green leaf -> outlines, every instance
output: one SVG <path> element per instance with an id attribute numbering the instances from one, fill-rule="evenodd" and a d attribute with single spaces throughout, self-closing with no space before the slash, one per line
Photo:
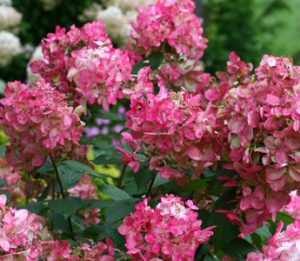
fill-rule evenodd
<path id="1" fill-rule="evenodd" d="M 84 172 L 79 171 L 75 171 L 71 170 L 70 169 L 68 166 L 62 165 L 58 167 L 58 170 L 63 187 L 66 190 L 76 185 L 81 178 L 83 173 Z"/>
<path id="2" fill-rule="evenodd" d="M 6 195 L 8 201 L 11 197 L 11 193 L 7 190 L 0 190 L 0 195 L 4 194 L 5 195 Z"/>
<path id="3" fill-rule="evenodd" d="M 136 62 L 133 67 L 132 74 L 134 75 L 138 74 L 139 70 L 144 67 L 145 67 L 145 65 L 143 61 L 138 61 L 140 62 Z"/>
<path id="4" fill-rule="evenodd" d="M 147 191 L 148 187 L 147 186 L 150 181 L 154 176 L 155 175 L 156 175 L 154 171 L 152 171 L 148 170 L 148 166 L 145 167 L 140 169 L 139 173 L 136 173 L 134 176 L 135 181 L 138 189 L 138 193 L 141 193 Z"/>
<path id="5" fill-rule="evenodd" d="M 47 159 L 42 166 L 37 169 L 36 172 L 41 174 L 45 174 L 51 172 L 49 173 L 53 172 L 53 167 L 49 160 Z"/>
<path id="6" fill-rule="evenodd" d="M 0 157 L 5 158 L 5 145 L 1 145 L 0 148 Z"/>
<path id="7" fill-rule="evenodd" d="M 49 213 L 48 217 L 51 222 L 51 224 L 53 232 L 70 232 L 68 222 L 67 220 L 62 214 L 58 213 Z"/>
<path id="8" fill-rule="evenodd" d="M 149 57 L 149 62 L 152 69 L 154 70 L 158 68 L 162 62 L 164 58 L 164 55 L 162 53 L 158 52 L 156 52 L 152 53 Z"/>
<path id="9" fill-rule="evenodd" d="M 81 202 L 82 208 L 87 209 L 100 208 L 100 209 L 108 207 L 111 203 L 111 200 L 106 200 L 90 199 L 81 199 Z"/>
<path id="10" fill-rule="evenodd" d="M 170 182 L 170 180 L 162 178 L 160 174 L 157 174 L 157 175 L 154 182 L 153 187 L 154 188 L 156 188 L 160 186 Z"/>
<path id="11" fill-rule="evenodd" d="M 62 215 L 66 218 L 74 214 L 79 210 L 82 208 L 82 203 L 80 198 L 66 197 L 68 198 L 55 200 L 48 201 L 48 203 L 49 209 L 56 213 L 58 213 Z"/>
<path id="12" fill-rule="evenodd" d="M 74 173 L 76 172 L 78 173 L 79 171 L 82 175 L 83 172 L 88 174 L 94 177 L 96 177 L 107 178 L 108 176 L 106 175 L 97 173 L 97 172 L 90 167 L 79 162 L 71 160 L 66 160 L 68 161 L 64 161 L 60 167 L 62 167 L 62 166 L 66 169 L 69 169 L 69 171 Z M 68 170 L 64 170 L 66 171 Z"/>
<path id="13" fill-rule="evenodd" d="M 0 181 L 0 187 L 2 187 L 6 185 L 7 183 L 6 179 L 5 178 L 1 178 Z"/>
<path id="14" fill-rule="evenodd" d="M 46 207 L 48 206 L 45 206 L 43 202 L 33 202 L 35 203 L 31 203 L 21 206 L 20 209 L 26 209 L 31 212 L 36 214 L 40 215 L 43 210 L 48 208 Z"/>
<path id="15" fill-rule="evenodd" d="M 262 239 L 260 235 L 256 233 L 252 233 L 254 234 L 251 234 L 251 238 L 253 242 L 253 243 L 257 248 L 261 250 L 262 248 L 262 243 L 263 245 L 262 240 Z"/>
<path id="16" fill-rule="evenodd" d="M 238 237 L 239 231 L 238 227 L 230 223 L 223 214 L 215 213 L 211 213 L 207 221 L 207 226 L 216 226 L 214 230 L 214 234 L 212 237 L 212 241 L 216 249 L 221 249 L 229 242 L 234 239 Z"/>
<path id="17" fill-rule="evenodd" d="M 137 199 L 130 198 L 132 199 L 126 199 L 113 202 L 112 200 L 111 204 L 105 209 L 104 213 L 105 219 L 107 223 L 113 223 L 122 219 L 135 209 L 133 208 L 138 201 Z"/>
<path id="18" fill-rule="evenodd" d="M 111 198 L 116 201 L 120 200 L 129 199 L 132 197 L 129 194 L 122 190 L 112 185 L 108 184 L 103 184 L 101 187 L 102 192 L 111 197 Z"/>
<path id="19" fill-rule="evenodd" d="M 278 214 L 277 212 L 276 221 L 280 222 L 278 221 L 283 221 L 284 225 L 286 226 L 294 222 L 295 220 L 294 218 L 290 216 L 286 213 L 282 212 L 279 212 Z"/>
<path id="20" fill-rule="evenodd" d="M 256 250 L 249 242 L 245 240 L 240 238 L 237 238 L 227 243 L 224 247 L 224 251 L 225 253 L 239 261 L 247 260 L 246 259 L 247 255 L 249 252 L 256 251 Z"/>

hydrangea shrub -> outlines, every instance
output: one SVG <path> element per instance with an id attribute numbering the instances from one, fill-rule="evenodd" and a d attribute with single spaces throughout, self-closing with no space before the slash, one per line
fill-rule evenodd
<path id="1" fill-rule="evenodd" d="M 7 83 L 4 97 L 0 101 L 0 123 L 9 140 L 5 149 L 6 160 L 0 160 L 0 227 L 0 254 L 8 260 L 98 260 L 102 261 L 121 260 L 170 260 L 174 261 L 209 260 L 298 260 L 300 233 L 297 189 L 300 183 L 300 114 L 298 97 L 300 93 L 300 67 L 293 64 L 290 58 L 265 55 L 257 68 L 241 60 L 233 51 L 230 55 L 226 70 L 212 74 L 205 72 L 205 65 L 201 61 L 209 41 L 203 35 L 201 20 L 194 14 L 195 4 L 190 0 L 160 0 L 138 9 L 137 20 L 131 26 L 131 33 L 124 48 L 117 48 L 107 34 L 104 23 L 100 20 L 89 23 L 80 28 L 73 26 L 68 30 L 58 27 L 42 41 L 43 59 L 32 62 L 30 68 L 41 77 L 29 85 L 16 81 Z M 84 127 L 85 123 L 94 122 L 94 126 Z"/>

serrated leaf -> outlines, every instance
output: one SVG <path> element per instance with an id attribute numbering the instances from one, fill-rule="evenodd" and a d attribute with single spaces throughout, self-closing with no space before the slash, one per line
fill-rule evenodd
<path id="1" fill-rule="evenodd" d="M 122 190 L 112 185 L 108 184 L 103 184 L 101 187 L 101 191 L 105 194 L 109 196 L 114 200 L 116 201 L 120 200 L 129 199 L 132 197 L 129 194 Z"/>
<path id="2" fill-rule="evenodd" d="M 238 227 L 230 223 L 223 214 L 215 213 L 211 213 L 207 221 L 207 226 L 216 226 L 214 230 L 213 229 L 214 233 L 212 237 L 212 241 L 216 249 L 222 249 L 224 246 L 226 244 L 232 240 L 238 237 L 239 231 Z"/>
<path id="3" fill-rule="evenodd" d="M 79 162 L 71 160 L 66 160 L 68 161 L 64 161 L 61 166 L 63 166 L 71 171 L 75 172 L 86 173 L 94 177 L 96 177 L 107 178 L 108 176 L 106 175 L 97 173 L 97 172 L 90 167 Z"/>
<path id="4" fill-rule="evenodd" d="M 26 209 L 31 212 L 36 214 L 40 215 L 43 210 L 47 208 L 43 202 L 33 202 L 35 203 L 30 203 L 22 206 L 18 208 L 21 209 Z"/>
<path id="5" fill-rule="evenodd" d="M 162 53 L 158 52 L 155 52 L 153 53 L 148 57 L 151 68 L 154 70 L 158 68 L 162 62 L 164 58 L 164 55 Z"/>
<path id="6" fill-rule="evenodd" d="M 138 174 L 137 172 L 134 176 L 135 182 L 137 186 L 139 194 L 140 193 L 147 191 L 148 187 L 148 183 L 153 179 L 154 175 L 156 175 L 153 171 L 149 171 L 148 168 L 148 166 L 146 166 L 146 167 L 140 170 Z"/>
<path id="7" fill-rule="evenodd" d="M 224 251 L 225 253 L 239 261 L 247 260 L 246 259 L 248 253 L 256 250 L 249 242 L 245 240 L 240 238 L 237 238 L 227 243 L 224 247 Z"/>
<path id="8" fill-rule="evenodd" d="M 138 61 L 140 62 L 136 62 L 133 67 L 132 72 L 133 75 L 137 75 L 140 69 L 141 69 L 146 66 L 145 65 L 143 62 L 144 61 Z"/>
<path id="9" fill-rule="evenodd" d="M 2 187 L 6 185 L 7 183 L 6 179 L 2 178 L 0 180 L 0 187 Z"/>
<path id="10" fill-rule="evenodd" d="M 111 204 L 105 209 L 104 213 L 106 223 L 113 223 L 122 219 L 135 209 L 133 208 L 138 201 L 137 199 L 130 198 L 132 199 L 126 199 L 113 202 L 112 200 Z"/>
<path id="11" fill-rule="evenodd" d="M 62 214 L 58 213 L 49 213 L 48 217 L 51 222 L 51 224 L 53 232 L 70 232 L 69 229 L 68 221 L 66 219 Z"/>
<path id="12" fill-rule="evenodd" d="M 66 218 L 74 214 L 79 210 L 82 208 L 82 203 L 80 198 L 66 197 L 68 198 L 48 201 L 48 206 L 51 211 L 58 213 L 62 215 Z"/>
<path id="13" fill-rule="evenodd" d="M 71 170 L 67 165 L 67 167 L 64 165 L 62 165 L 58 167 L 58 170 L 63 187 L 66 190 L 76 185 L 81 178 L 83 174 L 83 172 L 81 171 L 75 171 Z"/>

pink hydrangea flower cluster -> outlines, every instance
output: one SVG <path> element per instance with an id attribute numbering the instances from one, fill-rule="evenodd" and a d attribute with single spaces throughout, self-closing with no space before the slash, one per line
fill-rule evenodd
<path id="1" fill-rule="evenodd" d="M 207 39 L 202 37 L 203 29 L 199 18 L 194 14 L 195 6 L 194 2 L 191 0 L 159 0 L 154 4 L 152 4 L 147 7 L 143 7 L 139 9 L 139 13 L 137 17 L 137 21 L 132 25 L 131 37 L 129 41 L 129 48 L 136 51 L 141 54 L 149 54 L 153 50 L 161 49 L 164 53 L 166 43 L 173 48 L 178 55 L 183 55 L 188 58 L 197 60 L 201 58 L 207 46 Z"/>
<path id="2" fill-rule="evenodd" d="M 123 133 L 123 139 L 134 151 L 130 153 L 119 147 L 119 151 L 123 154 L 123 162 L 131 164 L 135 172 L 139 169 L 136 155 L 141 149 L 144 154 L 150 158 L 150 168 L 160 172 L 161 176 L 165 178 L 179 178 L 185 176 L 184 171 L 192 166 L 194 176 L 199 177 L 205 167 L 208 167 L 221 158 L 223 144 L 220 142 L 222 137 L 222 123 L 216 114 L 217 108 L 206 102 L 206 108 L 202 110 L 203 99 L 207 100 L 201 93 L 197 94 L 187 92 L 183 90 L 179 92 L 168 91 L 164 85 L 160 83 L 160 92 L 156 95 L 152 93 L 152 87 L 148 79 L 139 75 L 140 82 L 137 83 L 137 88 L 145 92 L 147 91 L 139 86 L 148 86 L 148 92 L 144 95 L 137 90 L 131 97 L 131 102 L 130 109 L 127 113 L 127 118 L 126 126 L 131 130 L 131 134 L 127 133 Z M 144 76 L 145 72 L 140 72 Z"/>
<path id="3" fill-rule="evenodd" d="M 14 253 L 20 248 L 26 248 L 30 247 L 35 244 L 39 240 L 39 236 L 43 229 L 43 219 L 35 214 L 31 213 L 25 209 L 16 210 L 16 209 L 6 206 L 7 199 L 5 195 L 0 195 L 0 253 Z"/>
<path id="4" fill-rule="evenodd" d="M 154 73 L 147 67 L 140 70 L 136 82 L 131 91 L 125 90 L 130 95 L 131 103 L 127 116 L 126 126 L 130 129 L 131 133 L 123 133 L 123 139 L 132 149 L 132 153 L 119 148 L 123 156 L 123 163 L 132 167 L 136 173 L 139 167 L 138 153 L 142 151 L 150 160 L 150 168 L 156 170 L 165 178 L 184 178 L 186 170 L 193 168 L 194 176 L 199 176 L 204 168 L 217 163 L 227 168 L 235 170 L 238 175 L 234 177 L 223 177 L 225 186 L 238 186 L 237 207 L 232 212 L 224 211 L 231 220 L 240 224 L 242 233 L 247 234 L 253 231 L 271 216 L 275 218 L 277 212 L 290 201 L 289 192 L 299 187 L 299 161 L 298 152 L 300 141 L 298 122 L 297 99 L 299 95 L 300 73 L 299 67 L 293 65 L 291 59 L 271 56 L 264 56 L 259 66 L 254 72 L 251 64 L 244 63 L 236 54 L 232 53 L 228 62 L 227 71 L 218 74 L 218 81 L 208 74 L 200 71 L 195 75 L 196 85 L 193 92 L 188 92 L 182 88 L 178 91 L 167 90 L 168 82 L 159 74 Z M 154 94 L 156 83 L 160 90 L 158 94 Z"/>
<path id="5" fill-rule="evenodd" d="M 6 156 L 8 163 L 18 169 L 29 171 L 42 165 L 47 155 L 58 156 L 68 155 L 68 153 L 72 153 L 79 140 L 83 130 L 82 122 L 73 107 L 69 107 L 65 100 L 66 96 L 53 89 L 53 88 L 42 79 L 35 82 L 33 86 L 26 85 L 19 82 L 9 82 L 5 90 L 5 97 L 0 100 L 1 105 L 0 112 L 1 118 L 0 122 L 3 126 L 4 132 L 10 137 L 10 141 L 6 149 Z"/>
<path id="6" fill-rule="evenodd" d="M 123 89 L 124 84 L 131 80 L 131 72 L 133 63 L 126 52 L 120 49 L 113 48 L 111 43 L 108 39 L 106 42 L 96 41 L 97 46 L 93 48 L 85 47 L 72 52 L 70 61 L 68 65 L 68 72 L 67 76 L 68 80 L 74 84 L 77 92 L 88 101 L 89 104 L 97 103 L 103 106 L 104 109 L 108 110 L 110 104 L 115 104 L 118 99 L 123 98 L 122 87 Z"/>
<path id="7" fill-rule="evenodd" d="M 299 187 L 299 160 L 298 153 L 300 138 L 298 124 L 299 116 L 296 105 L 299 94 L 300 68 L 293 65 L 291 59 L 271 56 L 264 56 L 254 75 L 251 74 L 252 66 L 241 61 L 233 52 L 228 63 L 227 72 L 219 74 L 220 85 L 227 85 L 228 93 L 223 97 L 223 102 L 226 113 L 224 119 L 225 128 L 227 128 L 228 134 L 229 155 L 231 168 L 235 170 L 239 176 L 236 183 L 241 187 L 241 194 L 238 209 L 235 213 L 243 214 L 244 223 L 242 227 L 242 232 L 247 234 L 256 230 L 272 213 L 274 219 L 277 212 L 290 201 L 289 192 Z"/>
<path id="8" fill-rule="evenodd" d="M 299 130 L 299 120 L 300 112 L 297 107 L 297 98 L 300 94 L 299 90 L 300 78 L 300 67 L 294 66 L 289 58 L 278 58 L 270 56 L 264 56 L 259 66 L 255 71 L 255 76 L 249 75 L 249 66 L 237 60 L 233 60 L 231 55 L 231 59 L 228 65 L 227 84 L 229 84 L 230 90 L 224 100 L 228 103 L 227 109 L 228 111 L 227 125 L 229 133 L 229 143 L 231 147 L 230 157 L 236 170 L 247 169 L 251 173 L 251 168 L 255 172 L 260 170 L 253 166 L 260 165 L 263 169 L 265 175 L 264 179 L 274 191 L 278 191 L 283 190 L 294 184 L 300 180 L 299 156 L 297 151 L 300 147 Z M 236 161 L 243 166 L 235 165 Z"/>
<path id="9" fill-rule="evenodd" d="M 104 23 L 101 20 L 85 24 L 82 28 L 78 28 L 73 25 L 67 33 L 65 28 L 56 27 L 55 33 L 49 33 L 42 43 L 42 50 L 44 59 L 35 61 L 30 65 L 32 72 L 40 74 L 44 78 L 53 86 L 57 88 L 60 91 L 67 94 L 75 94 L 75 89 L 71 84 L 67 78 L 68 70 L 68 63 L 72 56 L 72 52 L 80 49 L 84 47 L 95 48 L 97 47 L 97 41 L 104 42 L 110 41 L 107 36 Z"/>
<path id="10" fill-rule="evenodd" d="M 113 48 L 111 40 L 107 36 L 104 23 L 100 20 L 94 22 L 85 24 L 81 29 L 72 26 L 68 32 L 64 29 L 57 27 L 55 33 L 48 34 L 47 38 L 43 40 L 42 47 L 44 58 L 43 60 L 34 61 L 30 66 L 32 71 L 39 74 L 43 77 L 61 92 L 67 94 L 70 99 L 77 104 L 79 103 L 84 104 L 86 100 L 89 104 L 100 103 L 107 111 L 110 104 L 115 104 L 118 99 L 123 97 L 121 89 L 124 83 L 131 79 L 132 63 L 126 51 L 119 49 Z"/>
<path id="11" fill-rule="evenodd" d="M 281 221 L 278 226 L 276 232 L 269 240 L 269 244 L 263 247 L 263 253 L 259 253 L 253 252 L 249 253 L 247 257 L 247 261 L 295 261 L 299 260 L 300 254 L 300 221 L 297 220 L 293 223 L 287 226 L 286 230 L 282 231 L 283 226 L 283 222 Z"/>
<path id="12" fill-rule="evenodd" d="M 30 255 L 33 261 L 38 260 L 38 257 L 42 257 L 44 259 L 48 261 L 64 260 L 69 261 L 89 260 L 110 261 L 115 261 L 114 254 L 114 247 L 112 242 L 110 239 L 106 239 L 106 244 L 102 242 L 91 246 L 85 243 L 78 247 L 72 248 L 68 241 L 56 241 L 58 240 L 50 241 L 45 241 L 40 244 L 39 248 L 35 249 L 31 249 Z"/>
<path id="13" fill-rule="evenodd" d="M 52 261 L 62 260 L 69 261 L 89 260 L 110 261 L 114 261 L 114 247 L 112 242 L 110 239 L 106 239 L 106 244 L 102 242 L 91 246 L 85 243 L 83 245 L 76 247 L 71 247 L 69 242 L 65 240 L 61 241 L 56 240 L 40 241 L 36 242 L 34 246 L 29 247 L 19 251 L 1 255 L 2 260 L 18 260 L 37 261 L 43 259 L 43 260 Z"/>
<path id="14" fill-rule="evenodd" d="M 97 189 L 96 185 L 91 180 L 90 176 L 84 174 L 78 183 L 72 188 L 68 190 L 69 194 L 74 197 L 79 197 L 83 199 L 98 199 L 98 196 L 96 191 Z M 99 224 L 100 222 L 99 213 L 100 215 L 100 211 L 99 207 L 94 209 L 86 209 L 80 212 L 83 217 L 83 220 L 86 226 L 87 225 L 92 223 L 93 224 Z"/>
<path id="15" fill-rule="evenodd" d="M 126 246 L 128 255 L 134 260 L 171 260 L 175 261 L 184 260 L 193 260 L 197 248 L 200 244 L 204 244 L 213 234 L 212 227 L 201 229 L 202 220 L 197 220 L 198 213 L 194 210 L 198 209 L 191 200 L 184 202 L 178 197 L 173 195 L 167 195 L 162 197 L 160 202 L 155 208 L 151 208 L 148 204 L 148 199 L 145 199 L 135 206 L 135 212 L 124 218 L 122 225 L 118 229 L 119 233 L 126 237 Z"/>
<path id="16" fill-rule="evenodd" d="M 22 181 L 22 178 L 19 172 L 15 170 L 9 165 L 8 165 L 7 161 L 1 158 L 0 159 L 0 179 L 5 179 L 6 181 L 6 185 L 0 188 L 3 190 L 7 190 L 10 192 L 11 196 L 10 200 L 15 203 L 17 203 L 23 199 L 24 199 L 25 195 L 24 190 L 25 184 L 26 183 Z"/>

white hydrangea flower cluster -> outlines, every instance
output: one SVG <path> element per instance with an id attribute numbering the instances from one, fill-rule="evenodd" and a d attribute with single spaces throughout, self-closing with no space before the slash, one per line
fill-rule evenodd
<path id="1" fill-rule="evenodd" d="M 96 19 L 102 19 L 105 23 L 108 34 L 117 45 L 122 46 L 125 44 L 130 33 L 130 24 L 136 20 L 137 14 L 137 9 L 142 6 L 146 6 L 152 3 L 156 2 L 156 0 L 105 0 L 103 2 L 106 8 L 102 9 L 100 5 L 96 3 L 94 3 L 82 13 L 78 18 L 83 21 L 88 21 Z"/>
<path id="2" fill-rule="evenodd" d="M 19 38 L 15 34 L 18 30 L 18 26 L 22 18 L 22 14 L 18 12 L 15 8 L 11 6 L 11 1 L 7 0 L 0 0 L 0 67 L 7 66 L 12 60 L 14 56 L 22 52 L 22 46 Z"/>
<path id="3" fill-rule="evenodd" d="M 156 2 L 156 0 L 107 0 L 105 3 L 107 8 L 103 10 L 99 10 L 97 17 L 103 19 L 106 25 L 108 34 L 113 40 L 115 42 L 121 46 L 125 44 L 130 33 L 130 24 L 136 20 L 137 14 L 137 9 L 142 6 L 146 6 L 152 3 Z"/>
<path id="4" fill-rule="evenodd" d="M 20 22 L 22 18 L 22 16 L 16 9 L 11 6 L 5 5 L 0 5 L 0 30 L 15 31 L 16 27 Z"/>
<path id="5" fill-rule="evenodd" d="M 22 50 L 23 50 L 21 45 L 20 40 L 17 36 L 10 32 L 4 31 L 0 31 L 0 67 L 3 67 L 9 64 L 14 56 L 22 52 Z"/>

